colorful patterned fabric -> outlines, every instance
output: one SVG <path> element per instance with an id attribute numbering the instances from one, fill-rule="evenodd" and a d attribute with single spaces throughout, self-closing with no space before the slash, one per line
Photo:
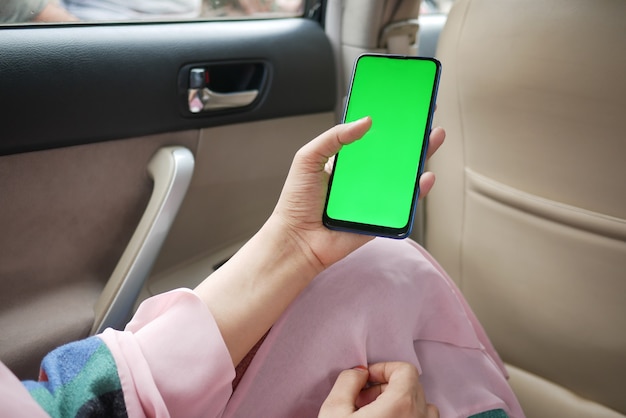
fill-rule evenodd
<path id="1" fill-rule="evenodd" d="M 501 409 L 496 409 L 498 410 L 494 410 L 488 411 L 474 415 L 468 418 L 508 418 L 508 416 L 505 411 Z"/>
<path id="2" fill-rule="evenodd" d="M 110 351 L 101 339 L 97 337 L 93 337 L 62 346 L 48 354 L 43 360 L 38 381 L 28 381 L 23 383 L 31 395 L 50 416 L 55 418 L 68 417 L 127 417 L 123 394 L 115 362 Z"/>

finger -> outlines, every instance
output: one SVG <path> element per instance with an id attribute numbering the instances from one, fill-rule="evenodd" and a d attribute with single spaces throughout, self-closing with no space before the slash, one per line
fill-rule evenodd
<path id="1" fill-rule="evenodd" d="M 387 362 L 370 365 L 370 381 L 381 383 L 381 393 L 378 399 L 392 399 L 394 404 L 410 409 L 417 408 L 418 411 L 428 412 L 428 409 L 422 386 L 419 381 L 419 373 L 416 367 L 410 363 L 402 362 Z M 430 414 L 425 416 L 431 418 Z M 433 409 L 432 413 L 436 412 Z"/>
<path id="2" fill-rule="evenodd" d="M 427 153 L 427 158 L 430 158 L 439 148 L 443 143 L 445 139 L 446 135 L 445 130 L 440 127 L 435 127 L 431 132 L 429 137 L 429 141 Z"/>
<path id="3" fill-rule="evenodd" d="M 334 166 L 334 162 L 335 156 L 331 157 L 330 157 L 325 165 L 324 170 L 327 174 L 331 174 Z"/>
<path id="4" fill-rule="evenodd" d="M 357 409 L 359 409 L 367 405 L 376 400 L 381 393 L 385 390 L 387 383 L 383 384 L 373 384 L 367 388 L 362 390 L 359 394 L 355 402 Z"/>
<path id="5" fill-rule="evenodd" d="M 420 176 L 419 183 L 419 199 L 425 197 L 430 191 L 434 185 L 436 179 L 434 173 L 430 172 L 425 172 Z"/>
<path id="6" fill-rule="evenodd" d="M 370 129 L 372 122 L 371 117 L 366 117 L 350 123 L 337 125 L 323 133 L 304 146 L 301 150 L 305 154 L 310 156 L 320 162 L 325 164 L 331 157 L 338 153 L 342 146 L 353 142 L 359 139 Z"/>
<path id="7" fill-rule="evenodd" d="M 356 411 L 356 400 L 362 388 L 366 385 L 369 374 L 368 369 L 362 366 L 358 366 L 353 369 L 345 370 L 341 372 L 336 381 L 328 396 L 322 405 L 320 412 L 320 417 L 326 416 L 331 417 L 345 415 Z"/>
<path id="8" fill-rule="evenodd" d="M 416 367 L 412 364 L 404 362 L 384 362 L 370 365 L 369 370 L 370 374 L 369 381 L 377 383 L 381 383 L 381 391 L 392 391 L 400 393 L 413 392 L 415 397 L 419 404 L 425 409 L 426 403 L 424 396 L 422 387 L 419 381 L 419 373 Z"/>
<path id="9" fill-rule="evenodd" d="M 409 382 L 419 380 L 419 374 L 416 367 L 410 363 L 400 362 L 383 362 L 381 363 L 376 363 L 369 366 L 369 381 L 377 383 L 389 383 L 393 375 L 395 380 L 396 379 Z"/>

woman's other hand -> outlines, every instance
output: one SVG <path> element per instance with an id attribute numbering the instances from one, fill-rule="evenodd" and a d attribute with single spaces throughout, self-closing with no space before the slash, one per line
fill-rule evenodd
<path id="1" fill-rule="evenodd" d="M 438 409 L 433 405 L 427 403 L 419 379 L 418 371 L 412 364 L 401 362 L 386 362 L 371 365 L 367 368 L 360 366 L 353 369 L 345 370 L 340 374 L 329 395 L 321 407 L 319 418 L 346 418 L 350 417 L 373 418 L 401 418 L 406 417 L 435 418 L 439 417 Z"/>

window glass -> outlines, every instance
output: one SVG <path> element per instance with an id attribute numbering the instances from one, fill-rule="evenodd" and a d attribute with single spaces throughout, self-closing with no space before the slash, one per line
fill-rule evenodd
<path id="1" fill-rule="evenodd" d="M 420 15 L 439 14 L 445 14 L 447 15 L 452 5 L 454 0 L 422 0 L 420 8 Z"/>
<path id="2" fill-rule="evenodd" d="M 302 15 L 304 7 L 305 0 L 204 0 L 202 14 L 205 16 L 213 18 L 218 17 L 225 17 L 229 18 L 236 17 L 252 17 L 256 18 L 271 17 L 285 17 Z"/>
<path id="3" fill-rule="evenodd" d="M 93 21 L 109 22 L 114 21 L 145 20 L 217 19 L 268 18 L 299 16 L 303 14 L 305 0 L 0 0 L 0 24 L 54 22 Z"/>

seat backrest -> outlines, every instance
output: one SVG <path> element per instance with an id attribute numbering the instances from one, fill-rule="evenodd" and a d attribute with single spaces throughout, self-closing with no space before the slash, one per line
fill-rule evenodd
<path id="1" fill-rule="evenodd" d="M 428 166 L 437 176 L 437 185 L 426 200 L 426 246 L 460 286 L 510 370 L 512 384 L 528 417 L 622 417 L 626 410 L 626 0 L 457 0 L 441 35 L 437 54 L 443 66 L 436 123 L 446 128 L 448 136 L 445 145 Z"/>

